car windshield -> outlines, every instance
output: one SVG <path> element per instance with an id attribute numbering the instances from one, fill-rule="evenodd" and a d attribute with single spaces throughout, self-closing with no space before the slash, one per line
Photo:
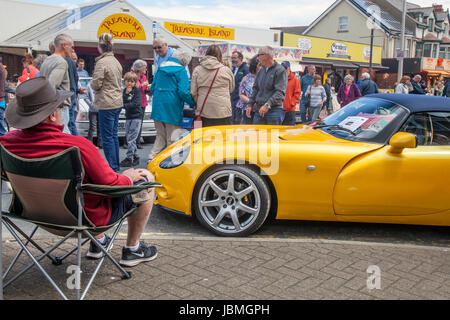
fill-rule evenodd
<path id="1" fill-rule="evenodd" d="M 406 108 L 389 101 L 373 98 L 362 98 L 353 102 L 316 124 L 313 128 L 324 130 L 324 131 L 340 138 L 355 141 L 362 141 L 383 143 L 389 138 L 393 131 L 406 116 L 408 112 Z"/>

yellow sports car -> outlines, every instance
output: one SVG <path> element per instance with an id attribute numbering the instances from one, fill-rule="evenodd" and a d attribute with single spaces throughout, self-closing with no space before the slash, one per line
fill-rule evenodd
<path id="1" fill-rule="evenodd" d="M 280 126 L 227 126 L 196 129 L 164 150 L 147 167 L 164 187 L 156 189 L 157 204 L 172 211 L 194 216 L 209 230 L 221 236 L 246 236 L 256 231 L 269 218 L 284 219 L 433 225 L 450 226 L 450 98 L 395 94 L 379 94 L 363 97 L 319 122 L 292 127 Z"/>

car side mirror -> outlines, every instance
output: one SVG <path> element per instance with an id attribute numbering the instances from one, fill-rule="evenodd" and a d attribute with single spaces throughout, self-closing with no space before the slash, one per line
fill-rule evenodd
<path id="1" fill-rule="evenodd" d="M 390 147 L 389 152 L 391 153 L 398 154 L 402 153 L 403 149 L 408 148 L 416 148 L 417 144 L 417 141 L 416 136 L 410 133 L 402 132 L 398 132 L 392 136 L 389 142 Z"/>

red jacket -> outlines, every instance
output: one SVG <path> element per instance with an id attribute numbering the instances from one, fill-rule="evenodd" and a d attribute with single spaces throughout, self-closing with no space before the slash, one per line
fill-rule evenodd
<path id="1" fill-rule="evenodd" d="M 113 171 L 95 146 L 89 141 L 83 137 L 62 133 L 63 126 L 47 123 L 41 123 L 34 127 L 23 130 L 14 130 L 1 137 L 0 141 L 6 149 L 15 154 L 24 158 L 31 159 L 49 156 L 63 151 L 74 146 L 79 147 L 85 172 L 84 183 L 88 183 L 113 186 L 116 185 L 124 185 L 131 186 L 132 182 L 127 176 L 118 174 Z M 104 226 L 109 222 L 112 210 L 111 199 L 103 196 L 88 194 L 84 194 L 84 198 L 85 204 L 84 208 L 89 219 L 93 223 L 97 226 Z"/>
<path id="2" fill-rule="evenodd" d="M 34 78 L 39 71 L 37 68 L 32 65 L 29 65 L 28 68 L 30 72 L 28 74 L 27 68 L 24 68 L 23 70 L 22 77 L 21 75 L 18 79 L 21 83 L 26 81 L 27 80 Z"/>
<path id="3" fill-rule="evenodd" d="M 294 76 L 292 71 L 288 77 L 288 80 L 285 99 L 284 102 L 283 107 L 286 112 L 295 111 L 296 105 L 298 102 L 301 94 L 300 83 L 299 79 Z"/>
<path id="4" fill-rule="evenodd" d="M 138 83 L 141 94 L 141 107 L 144 108 L 148 105 L 147 96 L 146 94 L 150 91 L 148 90 L 150 90 L 148 86 L 143 86 L 142 84 L 148 81 L 146 75 L 142 75 L 141 78 L 138 79 Z"/>

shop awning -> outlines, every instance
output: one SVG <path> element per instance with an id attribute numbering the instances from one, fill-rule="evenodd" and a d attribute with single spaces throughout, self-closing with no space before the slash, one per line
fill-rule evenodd
<path id="1" fill-rule="evenodd" d="M 358 69 L 359 67 L 359 66 L 354 64 L 350 62 L 342 61 L 333 61 L 333 66 L 337 68 L 355 69 Z"/>
<path id="2" fill-rule="evenodd" d="M 372 69 L 384 70 L 388 70 L 390 68 L 379 64 L 373 64 L 372 67 Z M 355 62 L 354 64 L 358 65 L 361 68 L 370 68 L 370 64 L 366 63 L 361 63 Z"/>
<path id="3" fill-rule="evenodd" d="M 301 64 L 306 64 L 323 65 L 327 65 L 331 66 L 333 64 L 332 61 L 327 60 L 323 59 L 317 59 L 307 58 L 303 57 L 301 62 L 303 63 Z"/>
<path id="4" fill-rule="evenodd" d="M 450 73 L 449 71 L 439 70 L 429 70 L 425 69 L 420 72 L 424 72 L 427 73 L 428 76 L 437 76 L 450 77 Z"/>

